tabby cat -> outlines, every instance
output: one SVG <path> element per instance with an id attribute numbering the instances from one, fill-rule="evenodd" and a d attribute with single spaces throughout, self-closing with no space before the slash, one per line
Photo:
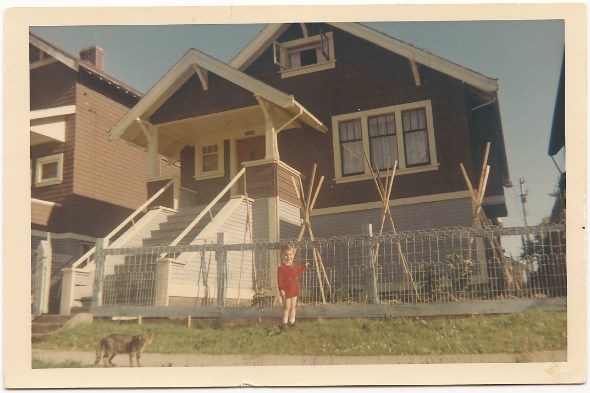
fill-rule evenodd
<path id="1" fill-rule="evenodd" d="M 129 357 L 130 367 L 133 367 L 133 358 L 135 358 L 138 368 L 140 365 L 140 358 L 144 347 L 153 342 L 154 333 L 147 332 L 140 335 L 134 336 L 130 335 L 116 334 L 110 335 L 101 339 L 96 349 L 96 357 L 94 365 L 98 365 L 102 360 L 105 365 L 109 367 L 116 366 L 112 363 L 112 359 L 119 353 L 128 353 Z"/>

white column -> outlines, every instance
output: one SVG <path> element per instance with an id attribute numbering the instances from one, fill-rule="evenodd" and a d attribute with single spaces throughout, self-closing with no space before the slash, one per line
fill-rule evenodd
<path id="1" fill-rule="evenodd" d="M 265 159 L 271 160 L 270 159 L 278 161 L 280 157 L 279 158 L 279 153 L 277 137 L 277 131 L 273 123 L 271 111 L 270 104 L 262 98 L 256 94 L 256 99 L 257 99 L 262 110 L 265 120 Z"/>
<path id="2" fill-rule="evenodd" d="M 161 175 L 160 168 L 160 159 L 158 151 L 159 147 L 159 143 L 158 136 L 157 127 L 143 120 L 138 118 L 137 121 L 140 127 L 146 138 L 148 144 L 147 147 L 147 168 L 146 175 L 148 180 L 159 177 Z"/>

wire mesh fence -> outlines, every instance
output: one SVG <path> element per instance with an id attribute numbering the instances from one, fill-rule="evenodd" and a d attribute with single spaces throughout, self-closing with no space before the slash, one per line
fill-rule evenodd
<path id="1" fill-rule="evenodd" d="M 210 306 L 227 307 L 276 305 L 279 300 L 276 285 L 276 270 L 280 262 L 279 248 L 286 243 L 296 248 L 295 264 L 310 264 L 300 279 L 301 293 L 299 298 L 302 305 L 336 304 L 379 304 L 445 302 L 507 298 L 562 297 L 567 296 L 567 279 L 564 224 L 525 228 L 497 228 L 483 229 L 451 228 L 374 236 L 361 235 L 301 241 L 289 240 L 273 243 L 226 244 L 207 243 L 170 247 L 156 247 L 105 249 L 104 268 L 98 282 L 96 305 L 121 306 Z"/>

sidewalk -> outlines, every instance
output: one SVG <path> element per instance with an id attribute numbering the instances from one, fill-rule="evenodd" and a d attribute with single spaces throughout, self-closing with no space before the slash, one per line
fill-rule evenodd
<path id="1" fill-rule="evenodd" d="M 567 361 L 567 351 L 545 351 L 540 352 L 517 354 L 481 354 L 459 355 L 416 355 L 382 356 L 300 356 L 274 355 L 218 355 L 196 354 L 173 354 L 145 353 L 141 358 L 142 367 L 208 367 L 231 366 L 271 366 L 294 365 L 349 365 L 372 364 L 426 364 L 449 363 L 517 363 L 540 362 L 562 362 Z M 90 366 L 94 363 L 95 356 L 93 352 L 32 349 L 32 356 L 37 359 L 59 363 L 71 361 Z M 118 367 L 128 367 L 130 358 L 125 354 L 120 354 L 115 357 L 113 361 Z"/>

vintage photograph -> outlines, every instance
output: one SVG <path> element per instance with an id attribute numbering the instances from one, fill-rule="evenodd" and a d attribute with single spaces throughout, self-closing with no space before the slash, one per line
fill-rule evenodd
<path id="1" fill-rule="evenodd" d="M 581 144 L 574 153 L 584 169 L 574 169 L 570 190 L 585 190 L 585 123 L 566 122 L 566 80 L 581 68 L 566 34 L 577 6 L 539 9 L 537 15 L 479 13 L 479 18 L 397 18 L 392 6 L 351 19 L 338 17 L 341 8 L 318 9 L 317 17 L 259 18 L 249 21 L 212 15 L 206 22 L 198 7 L 186 8 L 171 20 L 166 7 L 126 23 L 114 9 L 97 10 L 94 23 L 86 16 L 71 20 L 68 13 L 8 14 L 20 17 L 20 43 L 28 36 L 28 68 L 22 74 L 29 90 L 23 120 L 29 122 L 29 185 L 24 182 L 27 238 L 20 244 L 30 244 L 30 273 L 23 282 L 30 287 L 30 324 L 25 361 L 30 373 L 90 373 L 85 385 L 59 379 L 51 384 L 13 378 L 22 387 L 242 386 L 334 385 L 420 385 L 494 383 L 579 383 L 584 381 L 585 317 L 584 255 L 570 254 L 571 243 L 580 244 L 580 225 L 572 229 L 566 212 L 566 143 L 579 136 Z M 132 373 L 173 372 L 178 378 L 136 384 L 108 379 L 133 366 Z M 435 365 L 460 366 L 472 372 L 422 379 L 420 370 Z M 270 368 L 295 365 L 307 375 L 273 375 Z M 348 369 L 393 370 L 373 379 Z M 577 322 L 567 316 L 583 294 Z M 197 367 L 201 378 L 185 373 Z"/>

